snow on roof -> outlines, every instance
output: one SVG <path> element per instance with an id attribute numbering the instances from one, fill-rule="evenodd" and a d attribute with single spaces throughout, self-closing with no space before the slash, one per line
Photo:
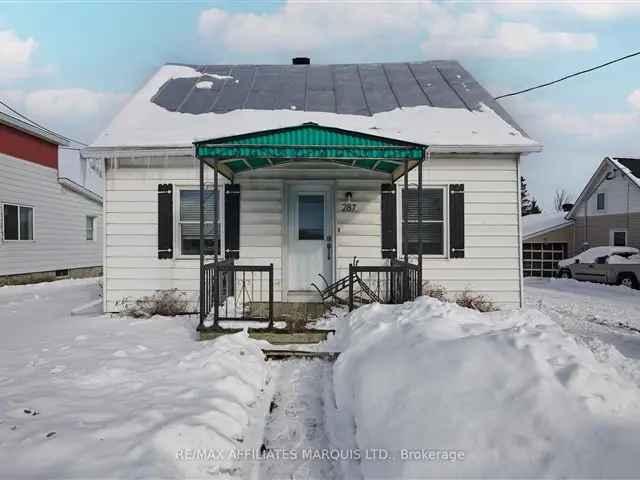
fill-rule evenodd
<path id="1" fill-rule="evenodd" d="M 541 145 L 527 137 L 503 118 L 508 116 L 505 111 L 502 117 L 486 104 L 480 103 L 477 109 L 436 107 L 427 105 L 400 108 L 367 115 L 345 114 L 323 111 L 304 111 L 293 104 L 279 110 L 267 109 L 237 109 L 222 113 L 208 112 L 197 114 L 180 112 L 179 104 L 172 112 L 158 100 L 168 82 L 178 79 L 190 79 L 191 89 L 201 94 L 221 92 L 222 87 L 215 82 L 242 82 L 238 77 L 232 80 L 201 72 L 193 67 L 180 65 L 164 65 L 129 102 L 93 144 L 90 148 L 147 147 L 181 147 L 190 146 L 194 140 L 224 137 L 277 128 L 296 126 L 308 122 L 433 146 L 450 147 L 482 147 L 499 151 L 540 151 Z M 203 87 L 202 82 L 211 82 L 211 88 L 193 88 L 198 84 Z M 262 91 L 262 95 L 269 96 L 270 92 Z"/>
<path id="2" fill-rule="evenodd" d="M 527 239 L 536 235 L 548 232 L 552 230 L 570 225 L 572 221 L 565 218 L 567 214 L 566 212 L 556 212 L 549 214 L 533 214 L 522 217 L 522 221 L 523 239 Z"/>
<path id="3" fill-rule="evenodd" d="M 625 174 L 640 188 L 640 159 L 631 158 L 627 158 L 607 157 L 611 162 Z"/>

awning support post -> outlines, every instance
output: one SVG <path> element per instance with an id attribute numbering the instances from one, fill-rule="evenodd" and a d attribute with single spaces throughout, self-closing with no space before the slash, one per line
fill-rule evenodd
<path id="1" fill-rule="evenodd" d="M 199 233 L 199 260 L 200 268 L 199 281 L 200 285 L 199 306 L 199 321 L 198 330 L 202 330 L 204 327 L 204 322 L 206 314 L 206 301 L 205 282 L 204 259 L 204 163 L 202 158 L 199 158 L 199 186 L 200 192 Z"/>
<path id="2" fill-rule="evenodd" d="M 423 287 L 422 282 L 423 270 L 422 272 L 423 260 L 422 222 L 423 218 L 422 202 L 423 178 L 423 168 L 424 152 L 423 155 L 418 162 L 418 198 L 417 202 L 418 214 L 418 291 L 416 292 L 416 296 L 421 296 Z"/>
<path id="3" fill-rule="evenodd" d="M 214 270 L 214 277 L 213 281 L 214 295 L 213 301 L 214 315 L 213 329 L 218 328 L 220 295 L 219 286 L 218 257 L 218 250 L 220 245 L 218 221 L 219 217 L 219 197 L 220 199 L 218 188 L 218 159 L 214 158 L 214 208 L 213 231 Z"/>
<path id="4" fill-rule="evenodd" d="M 408 237 L 408 205 L 409 192 L 408 179 L 409 161 L 405 157 L 404 162 L 404 183 L 403 206 L 403 239 L 404 261 L 403 279 L 402 288 L 403 291 L 402 296 L 402 301 L 404 302 L 408 300 L 408 288 L 409 284 L 408 271 L 408 244 L 409 246 Z"/>

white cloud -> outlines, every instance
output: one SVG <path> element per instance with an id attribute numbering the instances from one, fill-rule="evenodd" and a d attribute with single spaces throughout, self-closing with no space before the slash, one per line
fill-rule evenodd
<path id="1" fill-rule="evenodd" d="M 25 95 L 24 102 L 27 113 L 42 118 L 50 118 L 81 117 L 86 118 L 101 114 L 106 110 L 112 110 L 120 107 L 127 96 L 121 94 L 95 91 L 79 88 L 71 88 L 67 89 L 49 89 L 33 91 Z"/>
<path id="2" fill-rule="evenodd" d="M 633 112 L 627 113 L 591 113 L 583 114 L 567 112 L 555 112 L 546 117 L 548 128 L 555 129 L 562 133 L 573 135 L 590 137 L 594 139 L 599 139 L 621 135 L 629 133 L 633 130 L 637 131 L 640 127 L 640 113 Z"/>
<path id="3" fill-rule="evenodd" d="M 247 13 L 229 13 L 216 7 L 202 12 L 198 21 L 198 31 L 205 39 L 221 41 L 226 49 L 244 53 L 270 52 L 296 50 L 311 50 L 326 46 L 338 41 L 361 39 L 394 31 L 413 30 L 417 28 L 419 15 L 438 8 L 427 1 L 420 1 L 413 3 L 391 4 L 392 3 L 314 2 L 297 3 L 289 1 L 278 12 L 265 14 Z"/>
<path id="4" fill-rule="evenodd" d="M 433 57 L 441 58 L 452 55 L 509 56 L 522 56 L 545 49 L 576 51 L 593 49 L 597 42 L 593 34 L 561 32 L 546 32 L 529 23 L 497 22 L 492 9 L 476 10 L 460 9 L 457 5 L 424 1 L 395 3 L 389 2 L 295 2 L 290 0 L 280 9 L 272 13 L 233 13 L 217 8 L 202 11 L 198 23 L 198 34 L 219 48 L 241 53 L 292 52 L 304 52 L 344 45 L 348 42 L 368 42 L 387 38 L 391 41 L 416 35 L 423 38 L 423 51 Z"/>
<path id="5" fill-rule="evenodd" d="M 600 112 L 580 112 L 570 105 L 560 105 L 553 103 L 528 99 L 523 96 L 518 96 L 499 101 L 519 122 L 531 136 L 546 143 L 548 139 L 569 136 L 581 137 L 580 141 L 585 140 L 601 142 L 605 139 L 615 140 L 624 136 L 634 135 L 640 128 L 640 111 Z M 580 142 L 574 140 L 576 147 Z"/>
<path id="6" fill-rule="evenodd" d="M 32 65 L 33 55 L 37 47 L 37 43 L 33 38 L 21 39 L 11 30 L 2 30 L 0 33 L 0 83 L 4 83 L 28 77 L 32 71 Z"/>
<path id="7" fill-rule="evenodd" d="M 640 89 L 633 91 L 632 93 L 628 95 L 627 100 L 630 105 L 636 109 L 640 110 Z"/>
<path id="8" fill-rule="evenodd" d="M 477 29 L 470 34 L 466 27 L 466 23 L 462 17 L 455 30 L 440 34 L 433 34 L 421 45 L 423 52 L 432 56 L 443 56 L 448 57 L 457 56 L 508 57 L 524 56 L 547 49 L 552 49 L 568 51 L 584 51 L 596 48 L 597 40 L 593 34 L 579 34 L 563 32 L 544 32 L 534 25 L 529 23 L 513 22 L 500 22 L 492 29 L 486 23 L 484 30 Z"/>
<path id="9" fill-rule="evenodd" d="M 629 0 L 611 0 L 607 1 L 599 0 L 588 0 L 570 1 L 566 0 L 552 1 L 512 0 L 506 2 L 497 2 L 489 4 L 491 9 L 499 14 L 506 15 L 512 15 L 529 16 L 534 13 L 539 12 L 557 12 L 565 15 L 576 16 L 589 20 L 609 20 L 617 18 L 640 15 L 640 2 Z"/>
<path id="10" fill-rule="evenodd" d="M 14 108 L 34 120 L 48 128 L 79 140 L 90 141 L 98 134 L 121 108 L 130 95 L 110 92 L 101 92 L 79 88 L 67 89 L 42 89 L 28 92 L 16 89 L 10 90 L 0 90 L 0 98 Z"/>

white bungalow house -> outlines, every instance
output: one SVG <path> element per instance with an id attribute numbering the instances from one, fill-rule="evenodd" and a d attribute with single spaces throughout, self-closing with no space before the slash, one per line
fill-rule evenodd
<path id="1" fill-rule="evenodd" d="M 225 280 L 207 273 L 210 265 L 235 265 L 235 295 L 247 295 L 243 300 L 268 299 L 267 290 L 275 302 L 318 302 L 321 291 L 348 275 L 356 261 L 373 297 L 385 300 L 379 282 L 393 282 L 388 271 L 396 258 L 416 264 L 422 243 L 422 280 L 441 284 L 454 293 L 467 289 L 487 295 L 505 309 L 522 305 L 522 267 L 519 189 L 521 156 L 542 150 L 475 79 L 455 61 L 343 65 L 310 65 L 308 59 L 296 59 L 293 65 L 165 65 L 159 69 L 84 154 L 106 161 L 105 217 L 104 310 L 116 311 L 120 300 L 148 295 L 157 290 L 175 288 L 188 293 L 196 309 L 211 310 L 211 285 Z M 200 227 L 200 177 L 202 181 L 202 267 Z M 422 196 L 418 196 L 420 176 L 423 183 Z"/>

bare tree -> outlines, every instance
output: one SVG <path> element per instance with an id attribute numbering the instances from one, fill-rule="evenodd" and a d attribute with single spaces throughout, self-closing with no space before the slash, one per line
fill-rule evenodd
<path id="1" fill-rule="evenodd" d="M 554 207 L 555 211 L 559 212 L 563 212 L 563 205 L 571 202 L 570 195 L 564 188 L 560 188 L 556 190 L 554 198 Z"/>

